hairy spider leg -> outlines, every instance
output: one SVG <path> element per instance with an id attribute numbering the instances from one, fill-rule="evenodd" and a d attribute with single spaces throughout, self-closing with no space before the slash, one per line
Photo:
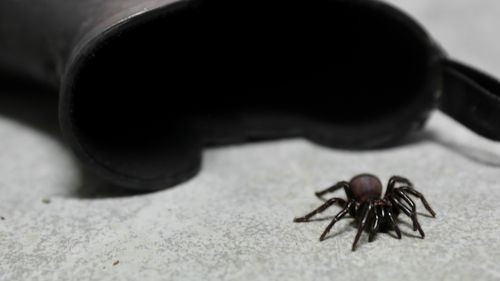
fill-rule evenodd
<path id="1" fill-rule="evenodd" d="M 376 205 L 375 208 L 374 213 L 374 217 L 373 222 L 371 226 L 369 237 L 369 240 L 367 241 L 371 242 L 373 241 L 376 234 L 379 230 L 380 226 L 382 222 L 383 216 L 383 209 L 381 205 Z"/>
<path id="2" fill-rule="evenodd" d="M 431 217 L 436 217 L 436 213 L 434 211 L 431 207 L 427 200 L 425 199 L 424 195 L 413 188 L 409 186 L 407 187 L 401 187 L 400 189 L 401 191 L 406 192 L 420 199 L 422 202 L 427 211 L 433 216 Z"/>
<path id="3" fill-rule="evenodd" d="M 355 204 L 355 200 L 351 200 L 332 220 L 328 226 L 326 228 L 320 237 L 319 241 L 323 241 L 328 233 L 329 233 L 331 229 L 335 224 L 337 222 L 341 219 L 347 214 L 349 213 L 349 209 Z"/>
<path id="4" fill-rule="evenodd" d="M 340 198 L 332 198 L 328 200 L 322 205 L 313 211 L 303 217 L 296 218 L 295 217 L 294 222 L 305 222 L 309 221 L 309 219 L 315 215 L 320 213 L 324 211 L 331 206 L 336 203 L 338 203 L 343 207 L 345 206 L 346 202 L 344 199 Z"/>
<path id="5" fill-rule="evenodd" d="M 368 224 L 369 219 L 372 214 L 373 208 L 373 202 L 371 201 L 367 203 L 366 202 L 364 207 L 363 208 L 362 219 L 360 222 L 356 236 L 352 246 L 352 251 L 355 251 L 356 245 L 358 242 L 363 231 Z"/>
<path id="6" fill-rule="evenodd" d="M 349 199 L 353 198 L 351 197 L 350 196 L 350 186 L 348 182 L 344 181 L 340 181 L 334 185 L 324 190 L 317 192 L 315 192 L 315 194 L 318 198 L 323 199 L 322 196 L 328 193 L 331 193 L 336 191 L 340 189 L 340 188 L 344 188 L 345 191 L 348 198 Z"/>
<path id="7" fill-rule="evenodd" d="M 396 222 L 392 213 L 392 207 L 393 206 L 389 205 L 385 207 L 388 219 L 389 218 L 390 223 L 397 235 L 397 238 L 400 239 L 402 238 L 402 235 L 400 230 Z"/>

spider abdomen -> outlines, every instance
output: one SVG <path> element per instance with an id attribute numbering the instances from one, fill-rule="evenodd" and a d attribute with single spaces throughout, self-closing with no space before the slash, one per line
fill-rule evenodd
<path id="1" fill-rule="evenodd" d="M 362 174 L 352 178 L 350 182 L 351 190 L 355 200 L 360 203 L 364 202 L 368 200 L 373 200 L 380 199 L 382 194 L 382 184 L 380 180 L 376 176 L 368 174 Z"/>

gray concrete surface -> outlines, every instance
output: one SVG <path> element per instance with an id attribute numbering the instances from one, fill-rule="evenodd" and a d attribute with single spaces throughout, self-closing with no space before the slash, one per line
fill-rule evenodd
<path id="1" fill-rule="evenodd" d="M 56 116 L 40 115 L 31 109 L 45 105 L 45 98 L 34 98 L 31 106 L 20 98 L 0 99 L 0 217 L 0 280 L 347 280 L 500 280 L 500 145 L 478 137 L 440 113 L 434 114 L 426 130 L 402 146 L 378 151 L 352 152 L 324 148 L 298 139 L 206 150 L 203 172 L 196 179 L 175 188 L 151 194 L 135 195 L 116 190 L 81 172 L 76 161 L 60 140 L 52 124 Z M 356 231 L 347 219 L 337 224 L 327 240 L 321 243 L 317 240 L 328 220 L 295 225 L 291 220 L 320 204 L 312 193 L 334 182 L 365 171 L 377 174 L 385 181 L 394 173 L 409 177 L 426 196 L 438 214 L 437 219 L 421 216 L 421 223 L 428 237 L 419 240 L 403 220 L 404 239 L 399 240 L 383 233 L 371 244 L 363 237 L 356 253 L 349 250 Z M 401 0 L 396 3 L 417 17 L 451 54 L 500 76 L 500 42 L 497 29 L 500 24 L 500 3 L 494 0 L 470 1 Z M 339 208 L 333 208 L 322 217 L 332 216 Z"/>

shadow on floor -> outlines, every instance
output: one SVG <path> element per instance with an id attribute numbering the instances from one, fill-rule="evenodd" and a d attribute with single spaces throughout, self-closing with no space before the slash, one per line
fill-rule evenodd
<path id="1" fill-rule="evenodd" d="M 407 146 L 422 142 L 431 142 L 437 144 L 450 151 L 481 165 L 493 167 L 500 167 L 500 154 L 475 146 L 468 145 L 468 144 L 459 140 L 452 140 L 446 137 L 445 132 L 437 132 L 430 129 L 425 129 L 422 131 L 416 132 L 395 146 Z"/>
<path id="2" fill-rule="evenodd" d="M 0 115 L 19 121 L 28 126 L 54 139 L 68 150 L 68 153 L 72 155 L 71 151 L 64 142 L 59 129 L 58 120 L 58 96 L 56 90 L 46 86 L 15 79 L 4 80 L 0 78 Z M 457 140 L 447 140 L 439 134 L 443 132 L 434 132 L 426 128 L 425 130 L 415 133 L 393 146 L 382 148 L 384 150 L 399 147 L 411 146 L 423 142 L 433 142 L 466 158 L 482 165 L 500 167 L 500 155 L 491 152 L 477 147 L 472 147 Z M 127 190 L 103 181 L 96 177 L 79 166 L 80 168 L 81 180 L 79 186 L 67 188 L 74 190 L 68 193 L 70 197 L 91 199 L 108 198 L 142 195 L 148 193 Z M 74 163 L 79 163 L 76 159 Z"/>
<path id="3" fill-rule="evenodd" d="M 59 128 L 58 117 L 58 94 L 56 90 L 47 86 L 21 80 L 14 77 L 4 78 L 0 77 L 0 116 L 20 122 L 22 124 L 55 141 L 67 150 L 68 155 L 74 156 L 71 150 L 64 141 Z M 91 199 L 110 198 L 139 195 L 146 194 L 143 192 L 131 191 L 105 182 L 94 176 L 83 168 L 75 157 L 71 157 L 75 160 L 75 166 L 79 168 L 80 179 L 77 181 L 79 186 L 68 186 L 68 192 L 65 196 L 77 198 Z"/>

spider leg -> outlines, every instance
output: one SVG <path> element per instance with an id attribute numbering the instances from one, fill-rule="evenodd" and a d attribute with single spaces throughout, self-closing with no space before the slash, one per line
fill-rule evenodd
<path id="1" fill-rule="evenodd" d="M 349 210 L 355 202 L 354 201 L 350 201 L 332 220 L 328 226 L 326 228 L 320 237 L 319 241 L 323 241 L 328 233 L 329 233 L 334 224 L 341 219 L 347 214 L 348 214 Z"/>
<path id="2" fill-rule="evenodd" d="M 383 210 L 381 206 L 375 206 L 374 209 L 374 218 L 373 223 L 370 230 L 369 239 L 368 241 L 371 242 L 375 239 L 374 238 L 380 227 L 382 216 L 383 218 Z"/>
<path id="3" fill-rule="evenodd" d="M 352 251 L 354 251 L 362 233 L 364 229 L 367 225 L 368 219 L 369 219 L 373 209 L 373 204 L 371 201 L 368 203 L 364 203 L 366 204 L 363 211 L 362 215 L 362 219 L 360 222 L 356 236 L 352 246 Z"/>
<path id="4" fill-rule="evenodd" d="M 396 176 L 394 176 L 390 178 L 389 183 L 390 184 L 394 185 L 393 186 L 397 183 L 400 183 L 413 187 L 413 185 L 410 180 L 404 177 Z"/>
<path id="5" fill-rule="evenodd" d="M 296 218 L 295 217 L 294 222 L 305 222 L 309 221 L 309 219 L 315 215 L 320 213 L 324 211 L 331 206 L 336 203 L 341 203 L 339 204 L 345 205 L 345 200 L 340 198 L 331 198 L 322 205 L 313 211 L 303 217 Z"/>
<path id="6" fill-rule="evenodd" d="M 389 199 L 391 203 L 404 212 L 407 216 L 411 218 L 413 223 L 413 229 L 416 230 L 417 230 L 418 227 L 413 218 L 413 216 L 412 212 L 409 208 L 398 201 L 393 197 L 395 196 L 391 196 L 387 199 Z"/>
<path id="7" fill-rule="evenodd" d="M 408 204 L 412 210 L 410 212 L 409 217 L 412 219 L 414 231 L 418 230 L 423 239 L 425 236 L 425 234 L 421 227 L 419 221 L 418 223 L 416 208 L 415 203 L 408 196 L 400 190 L 399 189 L 394 191 L 395 193 L 394 195 L 400 198 Z M 399 203 L 398 207 L 404 206 L 404 205 L 398 202 Z"/>
<path id="8" fill-rule="evenodd" d="M 425 198 L 422 193 L 421 193 L 414 189 L 410 187 L 403 187 L 405 188 L 401 188 L 401 190 L 415 196 L 421 200 L 424 206 L 429 213 L 434 217 L 436 217 L 436 213 L 433 210 L 430 205 Z"/>
<path id="9" fill-rule="evenodd" d="M 395 196 L 390 196 L 388 199 L 391 203 L 397 207 L 402 211 L 409 217 L 411 217 L 412 216 L 411 211 L 408 207 L 402 204 L 393 197 Z"/>
<path id="10" fill-rule="evenodd" d="M 409 196 L 404 193 L 398 188 L 394 192 L 396 199 L 401 199 L 406 202 L 411 209 L 410 213 L 410 217 L 412 218 L 412 221 L 414 216 L 415 218 L 417 214 L 416 210 L 416 206 L 414 202 Z M 417 225 L 414 220 L 413 223 L 413 230 L 416 231 L 417 229 Z"/>
<path id="11" fill-rule="evenodd" d="M 390 222 L 395 231 L 399 240 L 400 239 L 402 238 L 401 232 L 393 216 L 392 211 L 389 206 L 388 208 L 387 206 L 386 212 Z"/>
<path id="12" fill-rule="evenodd" d="M 398 176 L 392 176 L 389 180 L 386 192 L 386 196 L 392 193 L 392 191 L 397 183 L 401 183 L 407 186 L 413 187 L 413 184 L 406 178 Z"/>
<path id="13" fill-rule="evenodd" d="M 341 188 L 344 188 L 349 187 L 349 183 L 345 181 L 340 181 L 334 185 L 324 190 L 317 192 L 315 192 L 315 194 L 318 198 L 322 199 L 322 196 L 328 193 L 331 193 L 336 191 Z"/>

